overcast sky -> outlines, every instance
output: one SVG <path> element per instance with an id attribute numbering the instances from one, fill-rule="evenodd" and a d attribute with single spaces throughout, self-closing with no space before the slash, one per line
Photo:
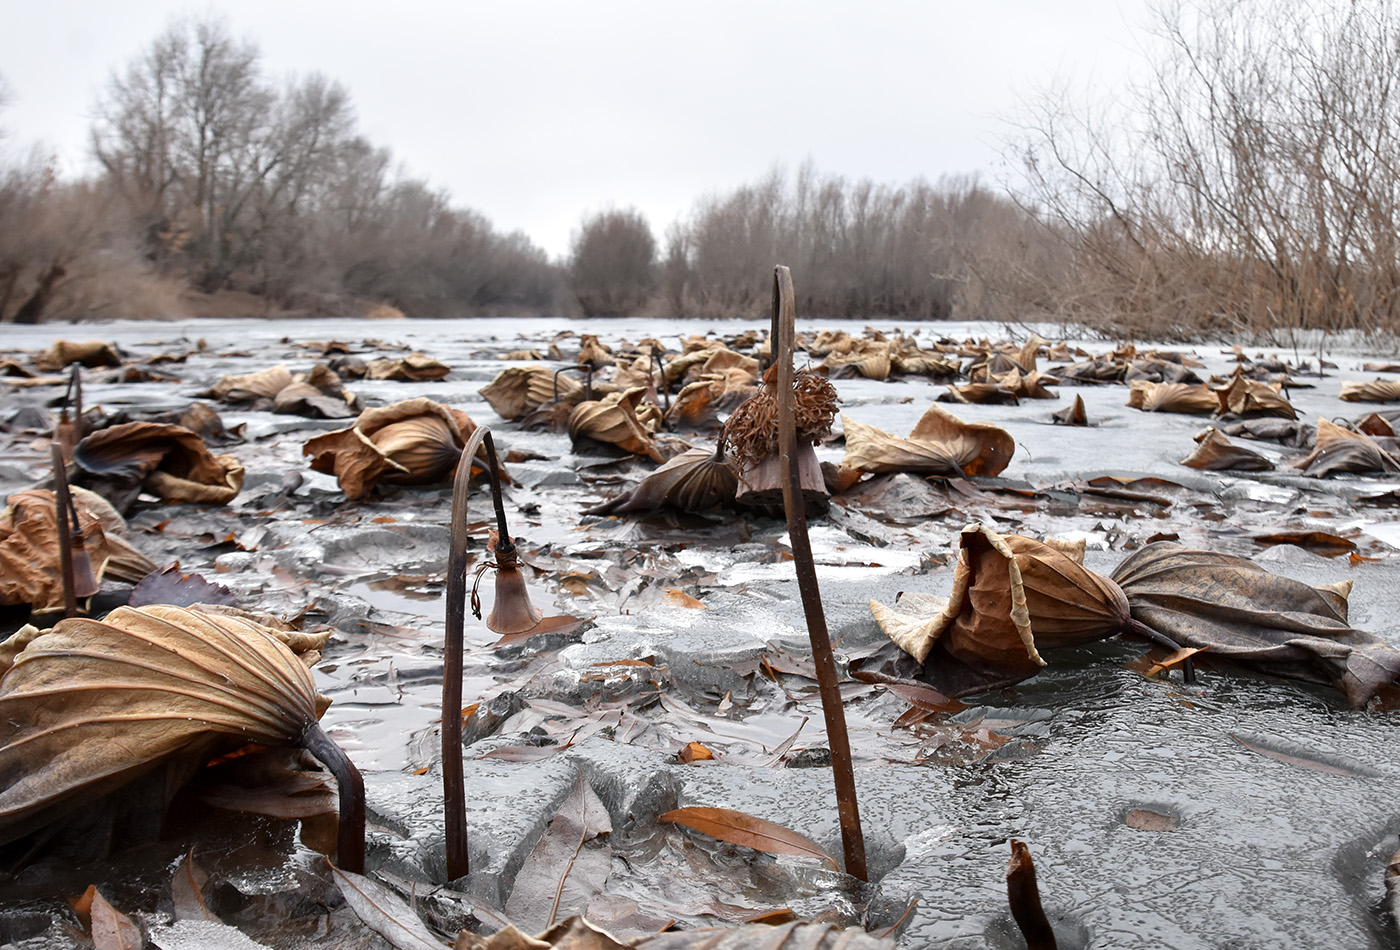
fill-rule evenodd
<path id="1" fill-rule="evenodd" d="M 660 236 L 701 197 L 755 180 L 777 164 L 791 171 L 810 158 L 820 172 L 895 184 L 975 171 L 991 185 L 1002 179 L 1003 120 L 1015 114 L 1020 99 L 1058 80 L 1109 87 L 1120 82 L 1136 57 L 1149 0 L 957 0 L 756 2 L 573 0 L 566 2 L 414 0 L 217 0 L 205 4 L 171 0 L 0 0 L 0 70 L 11 96 L 0 118 L 9 150 L 38 144 L 58 156 L 64 175 L 89 171 L 86 141 L 93 105 L 105 85 L 178 17 L 223 16 L 236 36 L 256 43 L 269 78 L 320 72 L 349 88 L 363 135 L 390 149 L 405 171 L 449 191 L 455 204 L 480 210 L 502 231 L 522 230 L 553 255 L 563 255 L 584 213 L 637 206 Z"/>

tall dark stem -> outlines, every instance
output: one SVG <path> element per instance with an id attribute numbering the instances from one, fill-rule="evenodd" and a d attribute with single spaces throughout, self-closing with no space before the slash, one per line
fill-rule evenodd
<path id="1" fill-rule="evenodd" d="M 469 874 L 468 843 L 462 740 L 462 688 L 465 618 L 468 594 L 466 547 L 468 539 L 467 511 L 472 462 L 479 447 L 485 443 L 498 530 L 497 553 L 507 554 L 515 550 L 507 529 L 496 449 L 488 427 L 481 425 L 473 432 L 462 452 L 453 485 L 449 555 L 447 571 L 444 662 L 442 704 L 442 760 L 444 791 L 447 874 L 450 881 Z"/>
<path id="2" fill-rule="evenodd" d="M 808 532 L 797 454 L 799 450 L 793 387 L 793 355 L 795 331 L 795 295 L 788 267 L 775 267 L 771 340 L 777 373 L 779 440 L 784 504 L 797 577 L 813 654 L 831 754 L 846 873 L 867 882 L 868 874 L 847 725 Z"/>
<path id="3" fill-rule="evenodd" d="M 364 783 L 361 774 L 338 744 L 329 738 L 318 723 L 313 721 L 307 725 L 302 735 L 302 747 L 316 757 L 336 778 L 339 800 L 339 818 L 337 856 L 340 865 L 343 869 L 357 873 L 364 872 L 366 811 Z"/>
<path id="4" fill-rule="evenodd" d="M 71 532 L 69 526 L 69 512 L 71 504 L 62 449 L 56 439 L 51 444 L 51 453 L 55 499 L 55 510 L 59 548 L 61 577 L 64 600 L 64 617 L 74 617 L 77 613 L 77 602 Z"/>

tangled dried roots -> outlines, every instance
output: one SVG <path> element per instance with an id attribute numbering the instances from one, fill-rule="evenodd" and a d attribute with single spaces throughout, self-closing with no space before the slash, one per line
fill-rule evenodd
<path id="1" fill-rule="evenodd" d="M 777 410 L 776 368 L 769 368 L 757 392 L 738 407 L 725 423 L 720 439 L 721 450 L 743 471 L 751 469 L 765 458 L 777 453 L 779 446 Z M 800 439 L 816 444 L 829 433 L 838 409 L 838 397 L 835 389 L 826 378 L 811 370 L 799 370 L 794 374 L 793 385 L 797 434 Z"/>

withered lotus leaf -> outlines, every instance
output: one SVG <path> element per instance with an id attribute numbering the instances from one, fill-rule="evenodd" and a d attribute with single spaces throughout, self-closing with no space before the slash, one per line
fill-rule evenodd
<path id="1" fill-rule="evenodd" d="M 983 381 L 981 382 L 972 382 L 962 386 L 949 386 L 947 390 L 937 397 L 937 401 L 948 403 L 991 405 L 1019 405 L 1019 395 L 996 382 Z"/>
<path id="2" fill-rule="evenodd" d="M 366 378 L 373 380 L 404 381 L 433 381 L 443 379 L 450 371 L 450 367 L 421 353 L 412 353 L 400 359 L 381 359 L 370 361 L 366 369 Z"/>
<path id="3" fill-rule="evenodd" d="M 1400 652 L 1371 634 L 1349 626 L 1346 604 L 1351 582 L 1319 588 L 1272 573 L 1247 558 L 1194 549 L 1166 541 L 1148 544 L 1123 561 L 1111 574 L 1128 599 L 1133 618 L 1184 647 L 1207 648 L 1211 654 L 1271 675 L 1334 686 L 1343 691 L 1353 706 L 1362 706 L 1383 686 L 1400 677 Z"/>
<path id="4" fill-rule="evenodd" d="M 1388 453 L 1370 436 L 1347 429 L 1320 416 L 1317 421 L 1315 447 L 1311 453 L 1293 463 L 1305 476 L 1322 477 L 1339 472 L 1370 472 L 1393 473 L 1400 472 L 1400 461 Z"/>
<path id="5" fill-rule="evenodd" d="M 121 489 L 139 486 L 167 501 L 212 504 L 226 504 L 238 495 L 243 483 L 244 468 L 233 455 L 213 456 L 198 435 L 182 426 L 148 422 L 131 422 L 96 431 L 85 437 L 74 449 L 73 460 L 81 470 L 100 480 L 112 480 Z"/>
<path id="6" fill-rule="evenodd" d="M 495 411 L 504 419 L 513 421 L 518 420 L 554 398 L 556 389 L 556 370 L 543 364 L 509 368 L 501 372 L 479 391 Z M 584 385 L 569 376 L 557 375 L 557 390 L 561 402 L 572 404 L 580 400 Z"/>
<path id="7" fill-rule="evenodd" d="M 576 444 L 582 437 L 616 446 L 628 452 L 649 457 L 658 462 L 665 462 L 665 457 L 655 444 L 653 437 L 660 420 L 659 409 L 653 413 L 645 411 L 656 407 L 642 403 L 647 391 L 641 387 L 634 387 L 623 392 L 609 394 L 601 400 L 585 401 L 575 407 L 569 419 L 568 430 L 571 438 Z"/>
<path id="8" fill-rule="evenodd" d="M 1082 567 L 1083 548 L 1053 544 L 1013 535 L 1001 536 L 980 523 L 964 528 L 949 598 L 905 597 L 910 609 L 890 608 L 871 600 L 871 609 L 878 623 L 898 646 L 924 665 L 922 679 L 951 697 L 1018 682 L 1035 674 L 1045 663 L 1039 650 L 1078 645 L 1102 639 L 1129 629 L 1129 603 L 1116 583 Z"/>
<path id="9" fill-rule="evenodd" d="M 1081 427 L 1089 425 L 1086 409 L 1081 395 L 1076 394 L 1073 404 L 1065 409 L 1052 414 L 1052 420 L 1054 424 Z"/>
<path id="10" fill-rule="evenodd" d="M 64 340 L 56 340 L 50 349 L 35 356 L 35 367 L 46 373 L 62 369 L 76 363 L 88 368 L 107 367 L 116 367 L 122 364 L 121 355 L 113 345 L 97 340 L 79 342 Z"/>
<path id="11" fill-rule="evenodd" d="M 26 643 L 0 677 L 0 843 L 32 833 L 164 766 L 170 781 L 143 784 L 140 808 L 162 811 L 179 785 L 214 752 L 247 744 L 295 745 L 325 707 L 304 664 L 273 629 L 229 613 L 217 615 L 171 606 L 115 609 L 104 621 L 73 617 L 37 634 L 29 629 Z"/>
<path id="12" fill-rule="evenodd" d="M 349 499 L 364 498 L 380 481 L 392 484 L 430 484 L 445 480 L 455 468 L 468 438 L 477 427 L 468 415 L 422 396 L 363 412 L 352 427 L 315 436 L 305 443 L 302 454 L 312 456 L 311 467 L 316 471 L 333 475 Z M 484 448 L 476 456 L 485 462 Z"/>
<path id="13" fill-rule="evenodd" d="M 741 369 L 731 369 L 726 372 L 702 374 L 696 381 L 687 384 L 673 399 L 667 417 L 673 424 L 691 428 L 717 427 L 719 423 L 718 413 L 732 410 L 756 392 L 754 381 Z"/>
<path id="14" fill-rule="evenodd" d="M 1249 449 L 1232 443 L 1226 436 L 1213 426 L 1209 426 L 1194 437 L 1198 446 L 1185 458 L 1181 460 L 1181 464 L 1201 470 L 1230 470 L 1257 471 L 1273 469 L 1274 465 L 1269 459 Z"/>
<path id="15" fill-rule="evenodd" d="M 1261 416 L 1275 416 L 1288 419 L 1296 419 L 1296 410 L 1282 394 L 1280 386 L 1255 381 L 1236 375 L 1228 386 L 1218 390 L 1219 411 L 1244 417 Z"/>
<path id="16" fill-rule="evenodd" d="M 0 514 L 0 604 L 29 606 L 37 612 L 62 608 L 64 601 L 58 537 L 59 526 L 53 490 L 33 489 L 9 495 L 7 507 Z M 86 552 L 98 583 L 106 577 L 133 584 L 157 568 L 155 564 L 124 540 L 125 524 L 118 513 L 100 496 L 80 488 L 71 487 Z"/>
<path id="17" fill-rule="evenodd" d="M 846 437 L 846 454 L 842 462 L 843 468 L 872 473 L 897 472 L 952 476 L 976 475 L 995 476 L 1006 468 L 1015 450 L 1014 440 L 1004 429 L 985 423 L 965 423 L 935 403 L 930 405 L 906 439 L 900 439 L 842 414 L 842 422 Z"/>
<path id="18" fill-rule="evenodd" d="M 703 513 L 734 506 L 737 487 L 737 477 L 731 465 L 718 451 L 698 446 L 677 455 L 641 480 L 633 489 L 588 510 L 587 514 L 619 514 L 655 510 L 667 506 L 694 513 Z"/>
<path id="19" fill-rule="evenodd" d="M 1338 397 L 1345 401 L 1356 402 L 1392 402 L 1400 399 L 1400 381 L 1390 381 L 1378 379 L 1368 382 L 1343 382 Z"/>
<path id="20" fill-rule="evenodd" d="M 281 364 L 267 369 L 251 373 L 224 376 L 203 394 L 227 403 L 243 403 L 263 399 L 270 400 L 293 382 L 293 375 L 286 366 Z"/>
<path id="21" fill-rule="evenodd" d="M 1208 386 L 1176 382 L 1155 383 L 1142 380 L 1134 380 L 1130 385 L 1128 406 L 1145 411 L 1169 412 L 1191 414 L 1209 414 L 1217 412 L 1220 407 L 1220 398 Z"/>

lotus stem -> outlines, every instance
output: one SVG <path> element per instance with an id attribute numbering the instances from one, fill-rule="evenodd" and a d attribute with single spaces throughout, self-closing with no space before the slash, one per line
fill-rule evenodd
<path id="1" fill-rule="evenodd" d="M 559 368 L 553 375 L 553 385 L 554 391 L 553 402 L 558 403 L 559 399 L 558 378 L 561 373 L 576 371 L 584 372 L 585 400 L 590 402 L 593 398 L 593 393 L 591 385 L 594 372 L 594 367 L 590 364 L 585 363 Z"/>
<path id="2" fill-rule="evenodd" d="M 788 267 L 775 267 L 771 340 L 777 367 L 779 442 L 783 497 L 797 577 L 812 649 L 831 754 L 846 872 L 862 881 L 869 881 L 848 732 L 833 654 L 808 534 L 804 498 L 796 459 L 799 448 L 793 387 L 794 375 L 795 295 Z"/>
<path id="3" fill-rule="evenodd" d="M 340 746 L 330 739 L 318 722 L 312 721 L 306 727 L 301 738 L 301 746 L 318 759 L 336 778 L 339 798 L 339 819 L 337 849 L 337 858 L 343 869 L 356 873 L 364 872 L 366 811 L 364 783 L 361 774 Z"/>
<path id="4" fill-rule="evenodd" d="M 1127 627 L 1128 631 L 1174 652 L 1181 650 L 1181 646 L 1169 637 L 1135 619 L 1129 619 Z M 1181 663 L 1184 685 L 1195 685 L 1197 681 L 1195 673 L 1193 658 L 1188 655 Z"/>
<path id="5" fill-rule="evenodd" d="M 447 875 L 451 881 L 469 874 L 468 843 L 462 741 L 462 689 L 465 617 L 468 599 L 466 553 L 468 537 L 467 513 L 472 461 L 480 445 L 485 444 L 498 529 L 497 553 L 507 557 L 516 550 L 507 530 L 496 449 L 488 426 L 480 425 L 471 434 L 462 452 L 453 483 L 449 550 L 445 604 L 445 637 L 442 705 L 442 761 L 444 790 Z"/>
<path id="6" fill-rule="evenodd" d="M 1039 894 L 1034 865 L 1028 847 L 1020 841 L 1011 839 L 1012 857 L 1009 863 L 1006 878 L 1011 913 L 1026 942 L 1027 950 L 1057 950 L 1057 944 L 1053 929 L 1044 911 Z"/>
<path id="7" fill-rule="evenodd" d="M 57 531 L 59 546 L 60 566 L 64 600 L 64 618 L 77 616 L 76 580 L 74 570 L 71 532 L 67 528 L 71 503 L 61 445 L 55 440 L 51 443 Z"/>
<path id="8" fill-rule="evenodd" d="M 669 393 L 669 384 L 666 376 L 664 359 L 658 347 L 653 344 L 650 348 L 650 359 L 648 367 L 649 376 L 652 375 L 653 366 L 660 365 L 660 383 L 663 402 L 663 413 L 669 413 L 670 406 Z"/>

